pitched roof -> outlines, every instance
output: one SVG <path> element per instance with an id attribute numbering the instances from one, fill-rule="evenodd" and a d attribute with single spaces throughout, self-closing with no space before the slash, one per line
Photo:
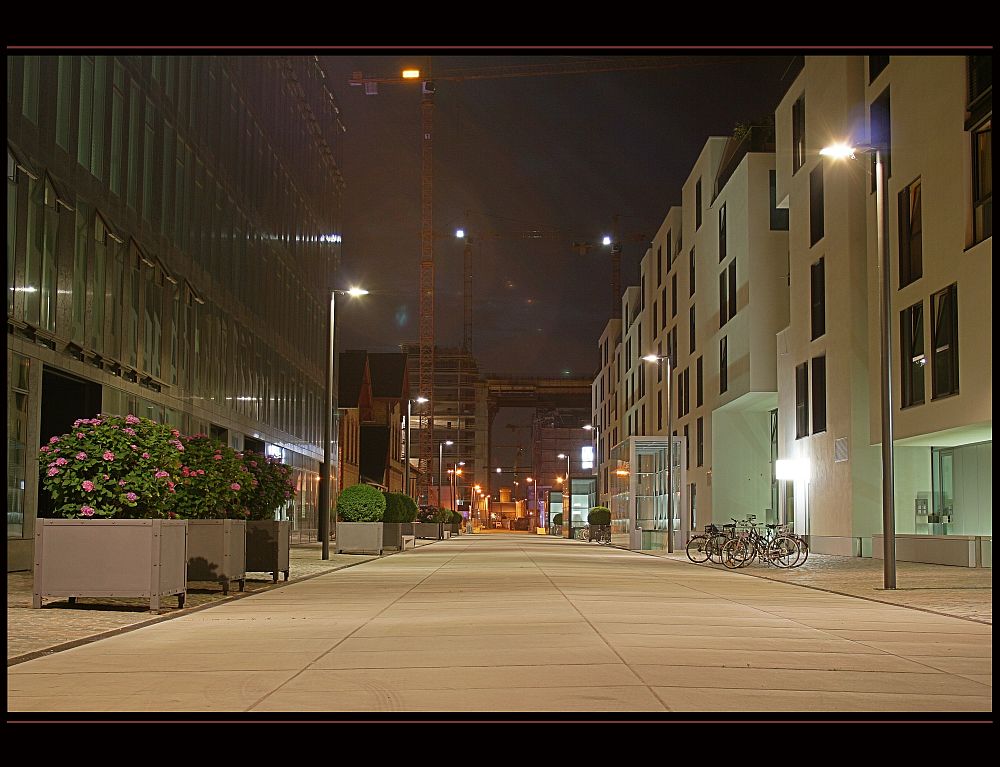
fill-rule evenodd
<path id="1" fill-rule="evenodd" d="M 405 399 L 408 395 L 406 390 L 407 374 L 407 355 L 403 353 L 368 353 L 368 359 L 373 397 Z"/>
<path id="2" fill-rule="evenodd" d="M 338 407 L 349 408 L 358 408 L 365 379 L 366 363 L 366 351 L 347 351 L 339 353 L 338 364 Z"/>

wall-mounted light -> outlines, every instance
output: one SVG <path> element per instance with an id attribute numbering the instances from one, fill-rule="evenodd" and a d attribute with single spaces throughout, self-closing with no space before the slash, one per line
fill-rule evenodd
<path id="1" fill-rule="evenodd" d="M 806 459 L 778 459 L 775 463 L 775 475 L 777 480 L 804 481 L 809 482 L 811 475 L 810 462 Z"/>

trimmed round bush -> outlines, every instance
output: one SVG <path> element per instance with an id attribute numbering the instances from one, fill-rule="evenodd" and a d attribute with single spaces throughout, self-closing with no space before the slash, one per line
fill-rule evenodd
<path id="1" fill-rule="evenodd" d="M 394 493 L 384 493 L 386 501 L 386 509 L 382 522 L 403 523 L 412 522 L 416 515 L 416 504 L 409 497 L 402 493 Z M 410 504 L 405 503 L 409 500 Z"/>
<path id="2" fill-rule="evenodd" d="M 345 522 L 382 522 L 386 509 L 386 500 L 381 491 L 369 485 L 358 484 L 344 489 L 338 497 L 336 506 L 337 520 Z"/>
<path id="3" fill-rule="evenodd" d="M 452 510 L 445 508 L 440 508 L 432 521 L 442 523 L 450 523 L 452 519 Z"/>
<path id="4" fill-rule="evenodd" d="M 563 524 L 563 516 L 561 512 L 554 515 L 550 523 L 555 526 L 559 526 Z"/>
<path id="5" fill-rule="evenodd" d="M 611 524 L 611 512 L 607 507 L 599 506 L 595 506 L 590 509 L 588 516 L 588 524 L 595 526 L 605 526 Z"/>

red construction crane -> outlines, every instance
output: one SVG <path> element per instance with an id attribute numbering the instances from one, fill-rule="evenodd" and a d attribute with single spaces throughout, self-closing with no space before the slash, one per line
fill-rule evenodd
<path id="1" fill-rule="evenodd" d="M 712 58 L 680 56 L 620 56 L 603 58 L 586 58 L 538 64 L 514 64 L 441 70 L 433 72 L 410 69 L 394 76 L 373 76 L 355 71 L 348 84 L 363 87 L 366 95 L 377 95 L 379 84 L 397 84 L 420 82 L 422 88 L 421 111 L 421 227 L 419 346 L 419 392 L 430 399 L 426 410 L 431 414 L 427 428 L 421 429 L 418 447 L 418 494 L 425 495 L 433 472 L 429 470 L 434 457 L 434 313 L 433 204 L 433 100 L 436 81 L 456 81 L 534 76 L 544 76 L 659 69 L 738 63 L 742 58 Z M 612 248 L 612 284 L 620 302 L 620 243 L 616 237 L 617 247 Z M 466 279 L 471 291 L 471 277 L 466 270 Z"/>

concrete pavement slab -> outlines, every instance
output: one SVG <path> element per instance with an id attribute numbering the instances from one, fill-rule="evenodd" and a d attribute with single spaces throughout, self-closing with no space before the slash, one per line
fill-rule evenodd
<path id="1" fill-rule="evenodd" d="M 757 651 L 742 650 L 733 651 L 675 648 L 669 650 L 645 648 L 620 648 L 619 653 L 624 661 L 630 665 L 646 665 L 650 664 L 758 668 L 779 668 L 860 671 L 909 671 L 922 672 L 927 670 L 926 665 L 916 660 L 906 659 L 883 653 L 866 654 L 862 653 Z"/>
<path id="2" fill-rule="evenodd" d="M 792 713 L 815 712 L 931 712 L 935 711 L 968 712 L 991 710 L 992 702 L 991 696 L 973 696 L 906 694 L 867 692 L 863 693 L 828 691 L 791 691 L 724 689 L 715 688 L 702 690 L 687 688 L 653 687 L 653 691 L 672 711 L 695 712 L 720 712 L 758 710 Z"/>

